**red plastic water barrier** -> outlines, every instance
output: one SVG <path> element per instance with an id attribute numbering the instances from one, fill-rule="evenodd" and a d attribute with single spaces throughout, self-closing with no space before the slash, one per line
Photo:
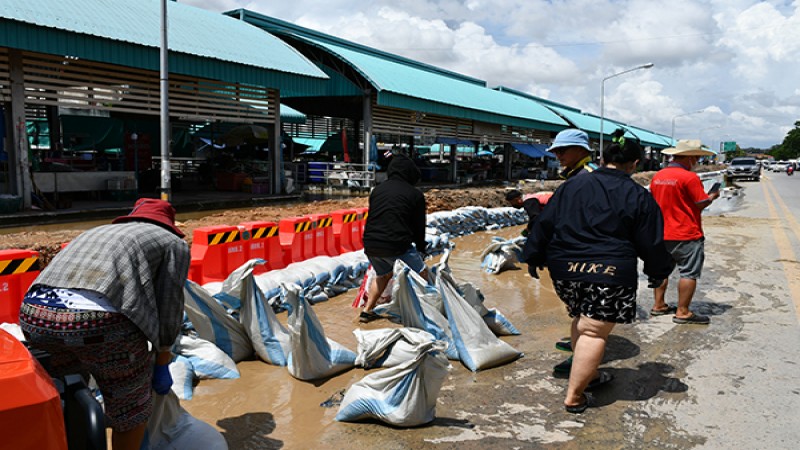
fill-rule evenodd
<path id="1" fill-rule="evenodd" d="M 31 250 L 0 250 L 0 322 L 18 323 L 19 310 L 25 293 L 40 272 L 39 253 Z"/>
<path id="2" fill-rule="evenodd" d="M 542 206 L 546 205 L 553 194 L 553 192 L 539 192 L 531 195 L 538 200 Z"/>
<path id="3" fill-rule="evenodd" d="M 190 271 L 190 279 L 202 285 L 212 281 L 222 281 L 234 270 L 243 264 L 246 260 L 245 244 L 242 240 L 242 234 L 238 227 L 225 225 L 198 228 L 194 230 L 191 250 L 192 264 Z"/>
<path id="4" fill-rule="evenodd" d="M 333 229 L 336 245 L 340 253 L 345 253 L 354 251 L 358 249 L 354 244 L 352 240 L 352 236 L 359 233 L 360 230 L 356 221 L 357 213 L 355 209 L 345 209 L 333 211 L 330 214 L 333 220 Z"/>
<path id="5" fill-rule="evenodd" d="M 340 254 L 337 246 L 333 229 L 333 220 L 330 214 L 312 214 L 308 216 L 316 223 L 315 230 L 315 247 L 317 256 L 336 256 Z"/>
<path id="6" fill-rule="evenodd" d="M 283 252 L 280 241 L 279 230 L 278 224 L 274 222 L 260 221 L 254 221 L 239 224 L 249 233 L 249 239 L 245 246 L 247 251 L 248 259 L 259 258 L 266 260 L 266 264 L 256 267 L 254 273 L 258 274 L 270 270 L 280 269 L 285 267 Z"/>
<path id="7" fill-rule="evenodd" d="M 368 218 L 369 208 L 365 207 L 360 208 L 356 208 L 357 216 L 358 232 L 352 239 L 353 243 L 357 250 L 363 248 L 363 234 L 367 218 Z"/>
<path id="8" fill-rule="evenodd" d="M 15 449 L 43 449 L 64 450 L 68 449 L 60 396 L 51 378 L 21 342 L 0 328 L 0 393 L 0 434 L 2 441 L 2 448 Z"/>
<path id="9" fill-rule="evenodd" d="M 301 217 L 293 217 L 281 219 L 279 223 L 279 231 L 280 241 L 284 254 L 284 260 L 287 265 L 293 262 L 299 262 L 311 258 L 315 256 L 314 237 L 314 222 L 307 216 Z"/>

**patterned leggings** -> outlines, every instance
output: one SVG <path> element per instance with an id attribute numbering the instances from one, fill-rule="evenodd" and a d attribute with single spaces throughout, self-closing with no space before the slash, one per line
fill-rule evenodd
<path id="1" fill-rule="evenodd" d="M 108 426 L 119 432 L 128 431 L 148 421 L 152 410 L 152 394 L 151 387 L 153 360 L 148 350 L 148 342 L 143 333 L 122 314 L 51 307 L 35 304 L 23 303 L 20 312 L 20 325 L 31 346 L 51 353 L 51 376 L 58 377 L 73 373 L 80 373 L 88 380 L 89 373 L 94 377 L 103 396 Z"/>

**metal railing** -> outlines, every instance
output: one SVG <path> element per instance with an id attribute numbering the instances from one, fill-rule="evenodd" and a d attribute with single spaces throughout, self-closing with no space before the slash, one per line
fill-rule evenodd
<path id="1" fill-rule="evenodd" d="M 376 177 L 375 170 L 369 167 L 373 165 L 348 163 L 332 163 L 328 168 L 322 171 L 326 185 L 331 187 L 346 188 L 371 189 L 375 184 Z"/>

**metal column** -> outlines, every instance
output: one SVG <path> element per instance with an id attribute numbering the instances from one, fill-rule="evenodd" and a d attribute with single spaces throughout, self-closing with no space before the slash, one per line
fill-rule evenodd
<path id="1" fill-rule="evenodd" d="M 282 182 L 283 178 L 283 152 L 281 138 L 280 111 L 280 93 L 276 91 L 274 110 L 274 121 L 272 131 L 269 138 L 270 157 L 271 175 L 270 173 L 271 194 L 276 195 L 281 194 L 283 190 Z"/>
<path id="2" fill-rule="evenodd" d="M 29 146 L 26 125 L 23 59 L 21 51 L 14 49 L 9 49 L 11 104 L 10 119 L 11 127 L 11 145 L 8 152 L 9 158 L 9 187 L 14 194 L 22 197 L 23 210 L 31 209 L 31 198 L 32 184 L 30 170 L 30 164 L 28 156 Z"/>

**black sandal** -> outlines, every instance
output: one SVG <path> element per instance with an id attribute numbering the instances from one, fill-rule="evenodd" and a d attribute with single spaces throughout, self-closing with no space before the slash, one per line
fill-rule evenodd
<path id="1" fill-rule="evenodd" d="M 565 405 L 566 412 L 574 414 L 580 414 L 586 411 L 587 408 L 594 406 L 594 398 L 589 393 L 583 392 L 584 402 L 579 404 L 570 406 L 569 405 Z"/>

